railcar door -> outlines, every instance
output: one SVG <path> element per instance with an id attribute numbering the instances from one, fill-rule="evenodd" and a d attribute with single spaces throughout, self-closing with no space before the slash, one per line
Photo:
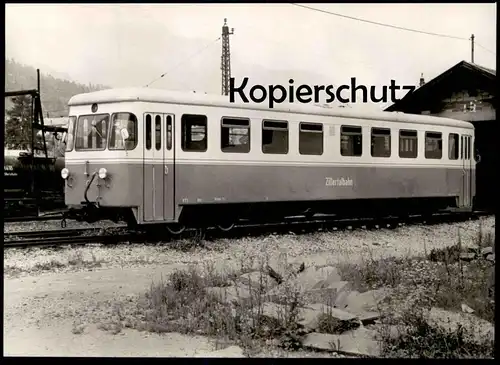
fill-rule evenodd
<path id="1" fill-rule="evenodd" d="M 144 116 L 144 166 L 143 170 L 144 188 L 143 196 L 144 198 L 144 221 L 164 221 L 164 195 L 164 159 L 165 157 L 163 145 L 163 115 L 155 113 L 146 113 Z"/>
<path id="2" fill-rule="evenodd" d="M 165 144 L 164 149 L 165 153 L 164 162 L 164 216 L 165 220 L 173 220 L 175 217 L 175 188 L 174 184 L 175 180 L 175 132 L 174 134 L 175 126 L 175 116 L 172 114 L 164 114 L 165 126 Z"/>
<path id="3" fill-rule="evenodd" d="M 471 136 L 467 135 L 461 135 L 461 156 L 463 173 L 462 186 L 462 199 L 464 207 L 470 207 L 472 203 L 472 169 Z"/>

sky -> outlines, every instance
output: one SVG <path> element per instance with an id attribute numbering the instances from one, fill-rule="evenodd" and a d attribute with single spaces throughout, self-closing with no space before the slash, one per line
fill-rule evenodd
<path id="1" fill-rule="evenodd" d="M 475 35 L 475 63 L 496 69 L 496 4 L 302 4 L 304 5 L 361 19 L 462 38 L 466 40 L 434 36 L 385 27 L 314 11 L 289 4 L 12 4 L 6 5 L 6 57 L 36 67 L 55 76 L 64 76 L 81 83 L 103 84 L 113 87 L 139 87 L 151 83 L 150 87 L 175 90 L 189 90 L 221 94 L 221 42 L 219 38 L 225 17 L 235 33 L 230 37 L 232 74 L 238 85 L 244 76 L 249 78 L 249 85 L 288 84 L 288 79 L 293 78 L 296 84 L 331 85 L 349 84 L 353 76 L 358 84 L 383 86 L 394 80 L 400 85 L 417 85 L 421 74 L 428 81 L 462 60 L 471 61 L 471 34 Z"/>

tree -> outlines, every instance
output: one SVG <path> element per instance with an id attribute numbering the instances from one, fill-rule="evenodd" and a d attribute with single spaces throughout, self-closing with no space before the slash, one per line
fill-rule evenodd
<path id="1" fill-rule="evenodd" d="M 5 146 L 10 149 L 31 150 L 31 145 L 32 133 L 31 135 L 33 117 L 32 112 L 32 97 L 23 95 L 21 96 L 12 97 L 12 107 L 6 111 L 7 117 L 5 123 Z"/>

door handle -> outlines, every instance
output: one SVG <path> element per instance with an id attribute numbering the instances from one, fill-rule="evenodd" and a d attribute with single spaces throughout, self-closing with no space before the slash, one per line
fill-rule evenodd
<path id="1" fill-rule="evenodd" d="M 165 175 L 167 175 L 169 170 L 168 171 L 168 167 L 166 164 L 164 167 L 164 171 Z"/>

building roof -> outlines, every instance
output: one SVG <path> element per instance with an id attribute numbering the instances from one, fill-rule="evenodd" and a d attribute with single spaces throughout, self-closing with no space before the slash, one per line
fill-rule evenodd
<path id="1" fill-rule="evenodd" d="M 239 101 L 231 102 L 228 96 L 172 91 L 160 89 L 142 88 L 124 88 L 122 89 L 111 89 L 76 95 L 71 98 L 68 103 L 69 106 L 87 106 L 90 114 L 90 105 L 94 104 L 126 102 L 140 102 L 163 103 L 212 107 L 219 107 L 257 111 L 289 113 L 344 118 L 387 121 L 409 123 L 418 123 L 434 125 L 443 125 L 469 128 L 473 126 L 466 122 L 451 119 L 401 113 L 391 113 L 383 111 L 363 111 L 347 108 L 324 108 L 312 105 L 289 104 L 289 103 L 278 104 L 273 108 L 269 108 L 266 102 L 260 104 L 254 103 L 244 103 Z"/>
<path id="2" fill-rule="evenodd" d="M 496 70 L 491 69 L 465 61 L 461 61 L 452 67 L 436 77 L 417 89 L 412 93 L 407 95 L 384 110 L 386 111 L 412 111 L 419 106 L 428 104 L 436 101 L 436 94 L 442 96 L 443 91 L 459 87 L 458 83 L 463 82 L 466 78 L 474 80 L 474 84 L 480 84 L 482 88 L 486 89 L 492 92 L 496 89 Z"/>

